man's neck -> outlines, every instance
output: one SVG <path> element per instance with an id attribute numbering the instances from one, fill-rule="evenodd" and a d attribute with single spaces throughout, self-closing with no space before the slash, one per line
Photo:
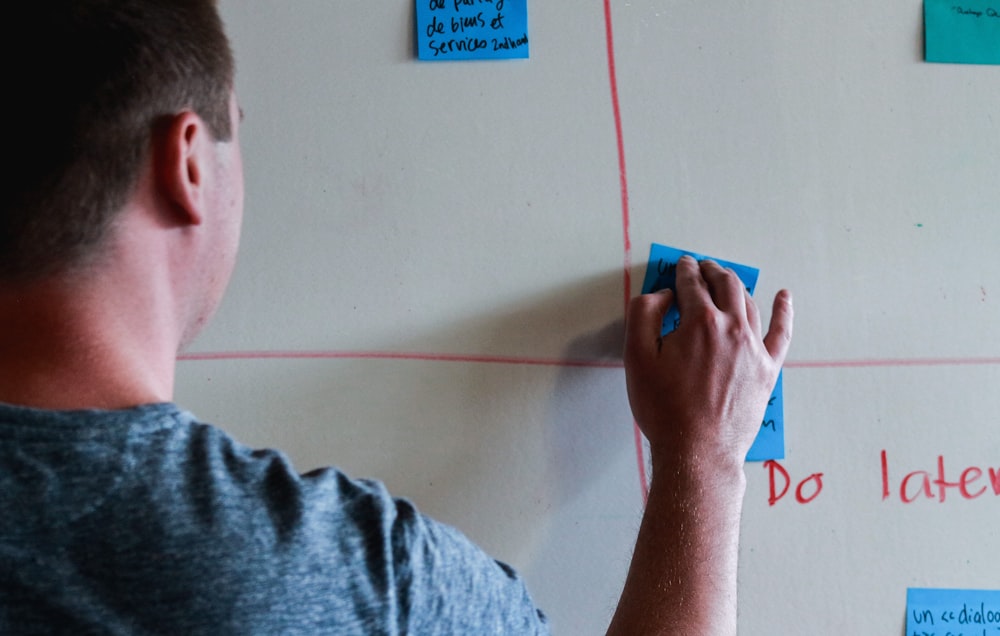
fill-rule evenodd
<path id="1" fill-rule="evenodd" d="M 141 309 L 146 301 L 141 298 L 123 298 L 113 292 L 114 285 L 105 278 L 92 277 L 71 282 L 57 279 L 22 285 L 0 285 L 0 401 L 29 407 L 51 409 L 115 409 L 172 399 L 176 345 L 155 337 L 155 306 Z"/>

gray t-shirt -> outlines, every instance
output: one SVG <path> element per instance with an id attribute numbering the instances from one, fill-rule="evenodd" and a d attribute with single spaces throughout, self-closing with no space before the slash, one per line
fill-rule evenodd
<path id="1" fill-rule="evenodd" d="M 153 404 L 129 410 L 56 412 L 0 405 L 0 634 L 368 634 L 546 634 L 549 628 L 514 571 L 493 560 L 455 530 L 420 515 L 409 502 L 392 498 L 380 483 L 350 479 L 334 468 L 298 475 L 283 454 L 268 450 L 251 450 L 171 404 Z"/>

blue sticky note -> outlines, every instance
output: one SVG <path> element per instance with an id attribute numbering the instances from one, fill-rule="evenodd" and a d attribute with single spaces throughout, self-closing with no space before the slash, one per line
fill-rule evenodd
<path id="1" fill-rule="evenodd" d="M 924 0 L 925 41 L 925 60 L 931 62 L 982 64 L 1000 64 L 1000 0 Z"/>
<path id="2" fill-rule="evenodd" d="M 747 461 L 763 461 L 779 459 L 783 459 L 785 455 L 784 442 L 783 393 L 783 372 L 780 372 L 770 399 L 759 431 L 746 457 Z"/>
<path id="3" fill-rule="evenodd" d="M 676 293 L 676 264 L 682 255 L 689 255 L 698 260 L 709 258 L 723 266 L 731 268 L 744 284 L 749 293 L 753 295 L 760 271 L 752 267 L 715 258 L 654 243 L 652 244 L 642 289 L 642 293 L 650 293 L 664 289 L 670 289 Z M 784 458 L 783 376 L 779 375 L 757 436 L 747 456 L 747 461 L 762 461 Z M 675 302 L 664 318 L 662 335 L 668 334 L 679 325 L 680 315 Z"/>
<path id="4" fill-rule="evenodd" d="M 907 589 L 906 636 L 970 636 L 1000 636 L 1000 591 L 915 588 Z"/>
<path id="5" fill-rule="evenodd" d="M 731 268 L 745 285 L 748 292 L 753 295 L 759 274 L 759 270 L 751 267 L 715 258 L 654 243 L 651 247 L 649 259 L 642 289 L 642 293 L 650 293 L 664 289 L 669 289 L 676 292 L 676 265 L 681 256 L 688 255 L 698 260 L 710 259 L 725 267 Z M 662 335 L 666 335 L 676 327 L 680 318 L 676 302 L 665 316 Z"/>
<path id="6" fill-rule="evenodd" d="M 527 0 L 416 0 L 416 14 L 418 58 L 422 60 L 442 61 L 529 58 Z"/>

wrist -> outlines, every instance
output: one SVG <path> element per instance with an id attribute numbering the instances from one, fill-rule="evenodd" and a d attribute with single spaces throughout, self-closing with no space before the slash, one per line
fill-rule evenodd
<path id="1" fill-rule="evenodd" d="M 675 495 L 696 493 L 704 501 L 712 500 L 715 505 L 735 504 L 737 508 L 741 507 L 746 488 L 746 478 L 743 459 L 738 460 L 728 455 L 702 454 L 695 452 L 658 452 L 653 449 L 651 460 L 651 478 L 650 489 L 665 492 L 671 492 Z"/>

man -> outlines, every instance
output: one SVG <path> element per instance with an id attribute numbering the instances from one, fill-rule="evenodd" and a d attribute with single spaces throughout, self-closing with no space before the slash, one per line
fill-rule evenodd
<path id="1" fill-rule="evenodd" d="M 231 54 L 212 0 L 47 0 L 16 5 L 6 17 L 18 37 L 7 40 L 6 80 L 18 93 L 9 103 L 12 160 L 0 230 L 0 538 L 0 633 L 326 634 L 544 634 L 548 628 L 515 572 L 485 555 L 457 532 L 422 516 L 407 501 L 393 500 L 378 483 L 350 480 L 332 468 L 298 476 L 279 452 L 249 450 L 172 404 L 176 354 L 208 320 L 222 295 L 234 262 L 242 213 L 243 180 Z M 759 314 L 735 275 L 715 263 L 679 262 L 677 291 L 638 297 L 628 311 L 625 358 L 627 383 L 634 415 L 651 443 L 653 472 L 649 498 L 628 578 L 609 633 L 731 634 L 735 632 L 737 539 L 745 480 L 742 467 L 791 339 L 792 311 L 788 293 L 776 296 L 769 331 L 762 337 Z M 683 313 L 679 329 L 660 339 L 661 318 L 675 299 Z"/>

